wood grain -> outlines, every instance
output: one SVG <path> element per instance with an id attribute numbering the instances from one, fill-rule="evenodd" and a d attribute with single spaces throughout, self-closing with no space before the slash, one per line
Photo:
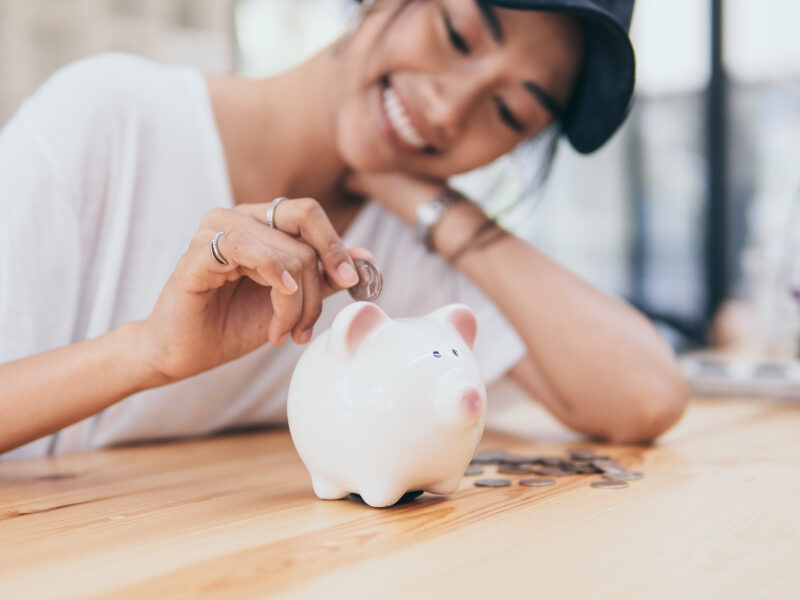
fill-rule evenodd
<path id="1" fill-rule="evenodd" d="M 351 500 L 319 501 L 313 495 L 308 477 L 284 429 L 171 444 L 129 447 L 49 459 L 0 464 L 0 598 L 241 598 L 274 595 L 290 598 L 468 598 L 500 596 L 514 598 L 800 598 L 800 410 L 797 405 L 731 400 L 694 403 L 682 422 L 655 447 L 629 447 L 567 442 L 545 444 L 497 433 L 486 434 L 481 447 L 523 452 L 563 454 L 568 447 L 594 447 L 647 474 L 624 490 L 600 490 L 588 487 L 594 476 L 563 477 L 551 488 L 475 488 L 467 477 L 456 494 L 446 499 L 426 494 L 409 505 L 374 510 Z"/>

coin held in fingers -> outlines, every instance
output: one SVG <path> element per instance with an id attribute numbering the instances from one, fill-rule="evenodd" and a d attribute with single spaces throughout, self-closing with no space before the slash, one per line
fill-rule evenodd
<path id="1" fill-rule="evenodd" d="M 366 301 L 373 302 L 377 300 L 382 290 L 382 276 L 381 272 L 375 264 L 368 259 L 362 258 L 355 258 L 354 263 L 359 279 L 358 283 L 347 289 L 352 298 L 357 301 Z"/>

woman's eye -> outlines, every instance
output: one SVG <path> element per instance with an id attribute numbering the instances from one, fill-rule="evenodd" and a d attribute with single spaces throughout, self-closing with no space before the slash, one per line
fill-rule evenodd
<path id="1" fill-rule="evenodd" d="M 452 349 L 452 352 L 457 358 L 459 355 L 456 349 Z"/>
<path id="2" fill-rule="evenodd" d="M 435 358 L 439 358 L 441 357 L 441 353 L 440 352 L 435 350 L 434 352 L 433 350 L 433 355 Z"/>
<path id="3" fill-rule="evenodd" d="M 496 97 L 495 102 L 500 116 L 504 123 L 505 123 L 511 128 L 518 133 L 524 133 L 524 127 L 514 115 L 501 98 Z"/>
<path id="4" fill-rule="evenodd" d="M 464 39 L 454 27 L 447 12 L 442 10 L 442 14 L 449 37 L 451 43 L 456 50 L 465 55 L 470 53 L 470 47 Z"/>

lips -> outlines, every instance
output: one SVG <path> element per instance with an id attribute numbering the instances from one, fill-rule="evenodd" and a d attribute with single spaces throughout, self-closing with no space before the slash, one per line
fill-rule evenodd
<path id="1" fill-rule="evenodd" d="M 382 109 L 392 138 L 403 150 L 429 152 L 435 149 L 418 129 L 414 125 L 406 107 L 393 87 L 387 76 L 383 83 L 382 94 Z"/>

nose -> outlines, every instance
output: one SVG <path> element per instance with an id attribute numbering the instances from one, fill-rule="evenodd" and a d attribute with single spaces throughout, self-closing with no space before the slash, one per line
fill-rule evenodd
<path id="1" fill-rule="evenodd" d="M 463 393 L 461 399 L 462 407 L 468 418 L 477 420 L 481 415 L 483 411 L 483 405 L 480 393 L 475 388 L 470 388 Z"/>
<path id="2" fill-rule="evenodd" d="M 464 126 L 464 122 L 475 104 L 485 93 L 493 78 L 490 73 L 479 74 L 474 72 L 468 73 L 457 71 L 449 71 L 445 73 L 430 76 L 426 79 L 422 87 L 421 93 L 423 104 L 423 112 L 432 126 L 437 129 L 437 140 L 440 145 L 445 145 L 458 137 Z"/>

